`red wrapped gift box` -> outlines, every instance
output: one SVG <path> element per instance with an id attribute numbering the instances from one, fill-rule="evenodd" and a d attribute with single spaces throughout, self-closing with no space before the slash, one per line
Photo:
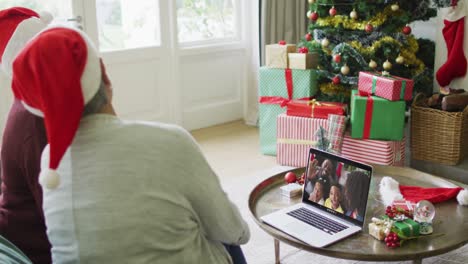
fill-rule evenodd
<path id="1" fill-rule="evenodd" d="M 290 116 L 294 116 L 309 117 L 314 118 L 327 119 L 329 114 L 344 115 L 346 112 L 347 105 L 345 104 L 333 102 L 319 102 L 315 100 L 308 101 L 302 100 L 291 100 L 287 105 L 287 109 L 286 114 Z"/>
<path id="2" fill-rule="evenodd" d="M 392 206 L 396 206 L 394 207 L 399 208 L 404 210 L 408 210 L 412 213 L 415 207 L 416 203 L 405 200 L 394 200 L 392 204 Z"/>
<path id="3" fill-rule="evenodd" d="M 412 99 L 413 88 L 414 84 L 413 80 L 403 78 L 389 75 L 383 75 L 378 73 L 364 72 L 360 72 L 359 77 L 358 90 L 363 92 L 387 99 L 392 101 L 396 101 L 403 100 L 407 101 Z"/>

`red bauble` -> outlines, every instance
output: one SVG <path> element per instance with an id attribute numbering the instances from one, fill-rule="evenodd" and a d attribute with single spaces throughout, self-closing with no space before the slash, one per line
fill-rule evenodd
<path id="1" fill-rule="evenodd" d="M 403 34 L 407 35 L 411 34 L 412 30 L 410 26 L 406 25 L 402 30 Z"/>
<path id="2" fill-rule="evenodd" d="M 334 77 L 333 76 L 332 81 L 334 85 L 337 85 L 341 83 L 340 77 L 338 75 Z"/>
<path id="3" fill-rule="evenodd" d="M 289 173 L 286 173 L 284 178 L 287 183 L 292 183 L 296 182 L 297 178 L 295 174 L 296 173 L 291 172 L 287 172 Z"/>
<path id="4" fill-rule="evenodd" d="M 333 56 L 333 60 L 337 63 L 340 63 L 341 61 L 341 55 L 340 54 L 336 54 Z"/>
<path id="5" fill-rule="evenodd" d="M 286 41 L 285 40 L 281 40 L 277 43 L 280 45 L 286 45 Z"/>
<path id="6" fill-rule="evenodd" d="M 306 42 L 307 41 L 311 41 L 312 39 L 312 34 L 308 33 L 305 35 Z"/>
<path id="7" fill-rule="evenodd" d="M 298 49 L 299 53 L 308 53 L 309 51 L 307 47 L 302 47 Z"/>
<path id="8" fill-rule="evenodd" d="M 329 10 L 330 17 L 331 16 L 335 16 L 337 13 L 337 11 L 334 6 Z"/>
<path id="9" fill-rule="evenodd" d="M 365 30 L 367 33 L 371 33 L 372 32 L 374 28 L 373 28 L 372 24 L 368 24 L 365 26 Z"/>
<path id="10" fill-rule="evenodd" d="M 318 13 L 314 11 L 314 12 L 311 13 L 309 19 L 310 17 L 310 20 L 315 22 L 319 17 Z"/>

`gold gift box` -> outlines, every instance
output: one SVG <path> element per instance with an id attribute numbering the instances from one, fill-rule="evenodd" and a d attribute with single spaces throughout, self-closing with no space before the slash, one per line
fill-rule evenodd
<path id="1" fill-rule="evenodd" d="M 313 52 L 315 53 L 290 53 L 288 54 L 289 62 L 289 68 L 294 69 L 316 69 L 318 65 L 319 58 L 318 53 Z"/>
<path id="2" fill-rule="evenodd" d="M 385 226 L 382 225 L 378 225 L 374 223 L 370 223 L 369 226 L 369 234 L 378 240 L 380 240 L 380 241 L 384 240 L 386 236 L 384 230 L 385 232 Z"/>
<path id="3" fill-rule="evenodd" d="M 288 54 L 291 53 L 296 52 L 296 45 L 292 44 L 281 45 L 279 44 L 272 44 L 270 45 L 266 45 L 266 47 L 265 66 L 271 68 L 278 68 L 285 69 L 289 68 L 288 59 Z"/>

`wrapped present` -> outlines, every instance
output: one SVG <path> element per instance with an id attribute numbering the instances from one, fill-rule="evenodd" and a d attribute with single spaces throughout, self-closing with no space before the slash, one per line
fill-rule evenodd
<path id="1" fill-rule="evenodd" d="M 409 210 L 407 211 L 413 212 L 415 207 L 416 203 L 410 201 L 404 200 L 394 200 L 392 204 L 392 206 L 394 206 L 398 209 L 405 210 Z"/>
<path id="2" fill-rule="evenodd" d="M 330 146 L 329 151 L 337 154 L 341 154 L 343 141 L 346 125 L 346 117 L 341 115 L 330 114 L 328 117 L 328 122 L 329 126 L 328 131 L 328 137 L 330 142 Z"/>
<path id="3" fill-rule="evenodd" d="M 380 97 L 393 101 L 405 100 L 408 101 L 412 99 L 413 88 L 414 84 L 413 80 L 403 78 L 394 76 L 376 73 L 366 72 L 360 72 L 359 75 L 358 90 Z"/>
<path id="4" fill-rule="evenodd" d="M 309 118 L 292 116 L 287 116 L 286 114 L 282 114 L 277 117 L 278 132 L 277 147 L 278 150 L 277 161 L 280 165 L 299 167 L 304 167 L 307 165 L 309 149 L 315 146 L 316 142 L 315 137 L 315 133 L 321 126 L 327 129 L 328 127 L 328 120 L 326 119 Z"/>
<path id="5" fill-rule="evenodd" d="M 360 95 L 357 90 L 353 90 L 351 100 L 351 137 L 365 139 L 391 140 L 398 141 L 402 140 L 404 134 L 405 116 L 405 109 L 406 105 L 405 101 L 390 101 L 386 99 L 370 95 L 364 96 Z"/>
<path id="6" fill-rule="evenodd" d="M 349 133 L 346 133 L 343 139 L 342 152 L 341 151 L 342 156 L 361 162 L 366 163 L 395 166 L 404 166 L 405 158 L 406 137 L 405 137 L 400 141 L 367 140 L 361 139 L 355 139 L 350 137 Z"/>
<path id="7" fill-rule="evenodd" d="M 378 240 L 382 241 L 384 240 L 386 236 L 385 231 L 385 226 L 379 225 L 378 225 L 375 223 L 370 223 L 369 226 L 369 234 Z"/>
<path id="8" fill-rule="evenodd" d="M 309 101 L 299 100 L 294 100 L 290 101 L 287 105 L 287 115 L 293 116 L 297 116 L 317 118 L 327 119 L 329 114 L 344 115 L 346 112 L 347 105 L 346 104 L 331 102 L 319 102 L 314 99 Z"/>
<path id="9" fill-rule="evenodd" d="M 419 236 L 420 232 L 419 233 L 420 226 L 417 222 L 409 218 L 402 221 L 395 221 L 393 226 L 397 229 L 397 233 L 400 238 L 407 238 Z"/>
<path id="10" fill-rule="evenodd" d="M 280 44 L 276 44 L 266 45 L 265 50 L 265 66 L 271 68 L 277 68 L 284 69 L 289 68 L 288 58 L 288 54 L 291 53 L 296 52 L 296 45 L 292 44 L 286 44 L 282 43 Z"/>
<path id="11" fill-rule="evenodd" d="M 276 123 L 278 115 L 283 113 L 287 110 L 281 106 L 286 105 L 290 100 L 304 98 L 308 100 L 318 91 L 316 70 L 310 70 L 273 69 L 265 67 L 260 68 L 259 85 L 259 94 L 260 98 L 259 113 L 259 121 L 260 139 L 261 153 L 269 155 L 276 155 L 276 146 L 277 128 Z"/>
<path id="12" fill-rule="evenodd" d="M 313 69 L 317 68 L 319 60 L 319 58 L 318 53 L 314 52 L 315 53 L 290 53 L 288 54 L 289 64 L 289 68 L 294 69 Z"/>
<path id="13" fill-rule="evenodd" d="M 280 187 L 281 194 L 288 197 L 293 197 L 300 196 L 302 193 L 303 186 L 297 183 L 291 183 Z"/>

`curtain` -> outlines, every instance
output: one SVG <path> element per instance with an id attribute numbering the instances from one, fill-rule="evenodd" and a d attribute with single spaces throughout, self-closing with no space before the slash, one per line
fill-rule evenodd
<path id="1" fill-rule="evenodd" d="M 284 40 L 288 42 L 297 44 L 301 38 L 305 35 L 308 23 L 306 15 L 308 8 L 308 2 L 305 0 L 256 0 L 254 1 L 248 1 L 251 6 L 253 20 L 250 34 L 252 41 L 250 45 L 251 47 L 249 67 L 249 73 L 247 92 L 247 97 L 245 119 L 246 123 L 250 125 L 256 125 L 258 113 L 258 70 L 260 66 L 264 64 L 265 53 L 265 45 L 269 44 L 276 43 L 280 40 Z"/>

